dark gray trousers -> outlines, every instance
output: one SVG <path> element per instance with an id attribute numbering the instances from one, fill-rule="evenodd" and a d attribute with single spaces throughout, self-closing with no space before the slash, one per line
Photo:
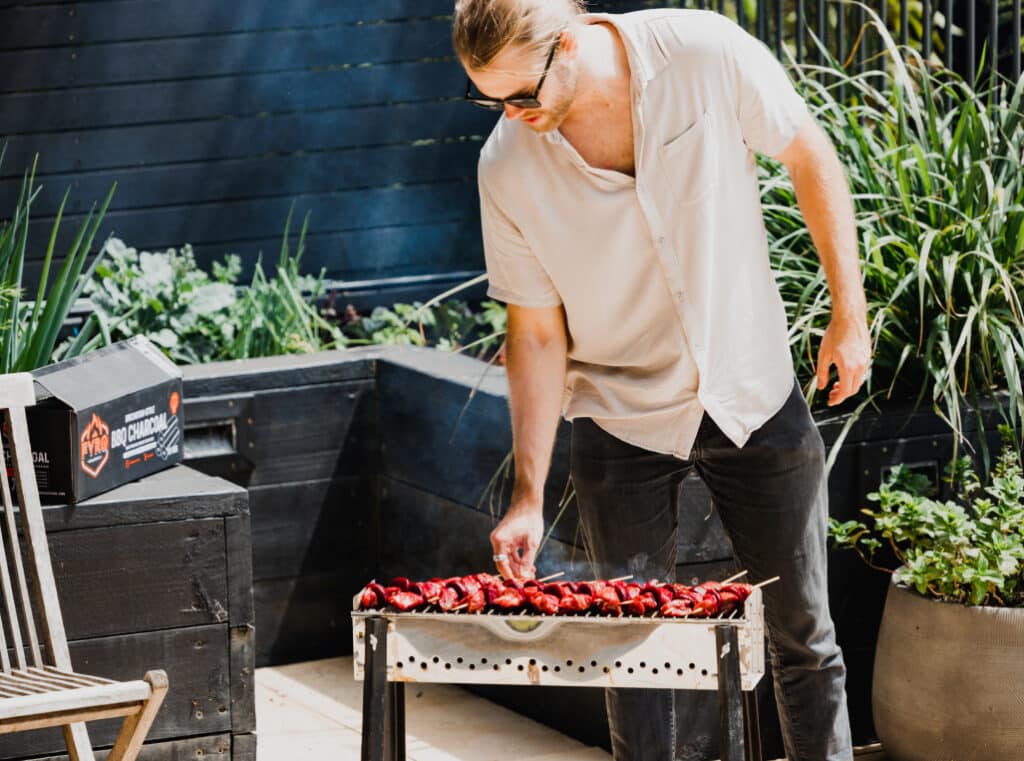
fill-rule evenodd
<path id="1" fill-rule="evenodd" d="M 826 554 L 828 502 L 824 444 L 796 381 L 783 408 L 754 433 L 742 448 L 736 447 L 705 413 L 689 460 L 656 453 L 622 442 L 586 418 L 572 421 L 571 470 L 587 552 L 597 578 L 632 573 L 636 579 L 673 579 L 676 561 L 679 490 L 684 479 L 694 467 L 707 487 L 742 568 L 748 571 L 751 584 L 778 575 L 782 579 L 763 588 L 769 654 L 787 761 L 850 761 L 853 757 L 845 690 L 846 669 L 828 608 Z M 707 700 L 718 700 L 715 692 L 621 689 L 608 688 L 606 698 L 615 761 L 704 761 L 709 758 L 701 728 L 689 725 L 688 718 L 706 714 Z"/>

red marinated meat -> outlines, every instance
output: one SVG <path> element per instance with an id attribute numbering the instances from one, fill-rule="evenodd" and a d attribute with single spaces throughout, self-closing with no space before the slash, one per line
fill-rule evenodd
<path id="1" fill-rule="evenodd" d="M 482 611 L 485 607 L 486 601 L 485 595 L 482 589 L 478 588 L 470 592 L 466 600 L 467 604 L 467 611 L 471 613 Z"/>
<path id="2" fill-rule="evenodd" d="M 381 600 L 376 591 L 368 587 L 363 590 L 360 600 L 360 609 L 365 610 L 374 609 L 381 605 Z"/>
<path id="3" fill-rule="evenodd" d="M 600 591 L 608 586 L 607 582 L 599 581 L 586 581 L 582 582 L 578 582 L 576 586 L 576 591 L 579 593 L 586 594 L 595 597 L 598 593 Z"/>
<path id="4" fill-rule="evenodd" d="M 553 615 L 558 613 L 560 608 L 560 603 L 558 598 L 553 595 L 547 594 L 539 591 L 534 594 L 530 595 L 528 599 L 530 605 L 539 612 L 545 614 Z"/>
<path id="5" fill-rule="evenodd" d="M 642 601 L 645 611 L 651 611 L 656 610 L 660 607 L 660 603 L 652 593 L 648 592 L 644 592 L 636 599 Z"/>
<path id="6" fill-rule="evenodd" d="M 593 599 L 591 596 L 579 593 L 568 593 L 559 600 L 559 611 L 563 613 L 579 613 L 586 612 L 591 606 Z"/>
<path id="7" fill-rule="evenodd" d="M 561 597 L 568 593 L 572 593 L 572 590 L 567 582 L 562 581 L 545 583 L 542 588 L 545 593 L 554 595 L 557 597 Z"/>
<path id="8" fill-rule="evenodd" d="M 409 591 L 410 581 L 408 578 L 399 576 L 392 579 L 391 585 L 396 587 L 402 591 Z"/>
<path id="9" fill-rule="evenodd" d="M 422 595 L 412 592 L 398 591 L 388 597 L 387 602 L 400 611 L 405 612 L 424 605 L 425 601 Z"/>
<path id="10" fill-rule="evenodd" d="M 525 600 L 523 593 L 513 589 L 506 589 L 493 600 L 493 605 L 504 610 L 516 609 L 522 606 Z"/>
<path id="11" fill-rule="evenodd" d="M 692 609 L 687 600 L 677 598 L 661 605 L 660 611 L 662 616 L 671 618 L 678 617 L 684 617 L 690 615 Z"/>
<path id="12" fill-rule="evenodd" d="M 457 606 L 460 600 L 458 592 L 453 587 L 449 586 L 442 589 L 437 603 L 442 611 L 446 612 Z"/>
<path id="13" fill-rule="evenodd" d="M 415 585 L 410 585 L 410 591 L 415 591 L 423 595 L 427 601 L 433 603 L 440 597 L 443 588 L 443 584 L 440 580 L 434 579 L 433 580 L 425 581 Z M 411 589 L 414 586 L 418 587 L 418 589 Z"/>
<path id="14" fill-rule="evenodd" d="M 662 605 L 676 598 L 675 595 L 670 585 L 660 585 L 654 590 L 653 595 L 660 605 Z"/>
<path id="15" fill-rule="evenodd" d="M 594 597 L 594 603 L 598 611 L 605 614 L 617 615 L 621 615 L 621 603 L 617 592 L 613 587 L 608 586 L 599 591 Z"/>
<path id="16" fill-rule="evenodd" d="M 445 583 L 446 587 L 453 589 L 458 594 L 459 599 L 463 599 L 467 598 L 469 594 L 469 590 L 463 582 L 461 578 L 450 578 Z"/>
<path id="17" fill-rule="evenodd" d="M 641 588 L 639 584 L 620 582 L 616 582 L 613 586 L 621 602 L 625 602 L 637 598 L 641 592 Z"/>
<path id="18" fill-rule="evenodd" d="M 628 615 L 641 616 L 644 614 L 646 609 L 643 601 L 639 596 L 623 602 L 621 606 L 623 613 Z"/>

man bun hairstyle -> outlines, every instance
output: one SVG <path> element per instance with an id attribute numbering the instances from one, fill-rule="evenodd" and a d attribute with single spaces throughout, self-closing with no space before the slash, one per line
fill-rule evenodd
<path id="1" fill-rule="evenodd" d="M 540 53 L 550 45 L 557 34 L 572 22 L 575 17 L 585 11 L 585 0 L 456 0 L 453 28 L 453 45 L 460 60 L 471 69 L 484 70 L 507 45 L 516 44 Z"/>

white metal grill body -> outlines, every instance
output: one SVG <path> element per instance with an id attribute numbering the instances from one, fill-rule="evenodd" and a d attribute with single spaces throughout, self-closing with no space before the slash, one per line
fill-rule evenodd
<path id="1" fill-rule="evenodd" d="M 546 616 L 537 614 L 441 613 L 353 611 L 354 677 L 362 681 L 366 666 L 366 618 L 374 616 L 387 618 L 387 680 L 395 682 L 441 682 L 448 683 L 719 690 L 719 661 L 724 655 L 716 647 L 716 628 L 726 625 L 736 627 L 742 691 L 752 691 L 765 673 L 763 604 L 760 590 L 755 588 L 743 605 L 742 615 L 736 611 L 726 617 L 682 619 L 656 617 Z"/>

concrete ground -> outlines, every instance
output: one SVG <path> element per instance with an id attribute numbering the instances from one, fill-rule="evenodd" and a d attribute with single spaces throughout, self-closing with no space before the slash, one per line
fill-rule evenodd
<path id="1" fill-rule="evenodd" d="M 324 759 L 353 760 L 359 759 L 361 723 L 361 683 L 354 682 L 351 656 L 256 670 L 256 703 L 259 761 L 320 761 Z M 407 761 L 610 761 L 611 756 L 601 749 L 589 748 L 560 733 L 456 687 L 445 685 L 410 685 L 406 687 Z"/>
<path id="2" fill-rule="evenodd" d="M 358 761 L 360 750 L 362 684 L 354 681 L 351 656 L 258 669 L 256 673 L 256 707 L 258 734 L 258 761 Z M 407 761 L 599 761 L 611 761 L 611 756 L 602 749 L 588 747 L 558 732 L 457 687 L 432 684 L 406 686 Z M 858 761 L 886 761 L 877 747 L 855 749 Z"/>

